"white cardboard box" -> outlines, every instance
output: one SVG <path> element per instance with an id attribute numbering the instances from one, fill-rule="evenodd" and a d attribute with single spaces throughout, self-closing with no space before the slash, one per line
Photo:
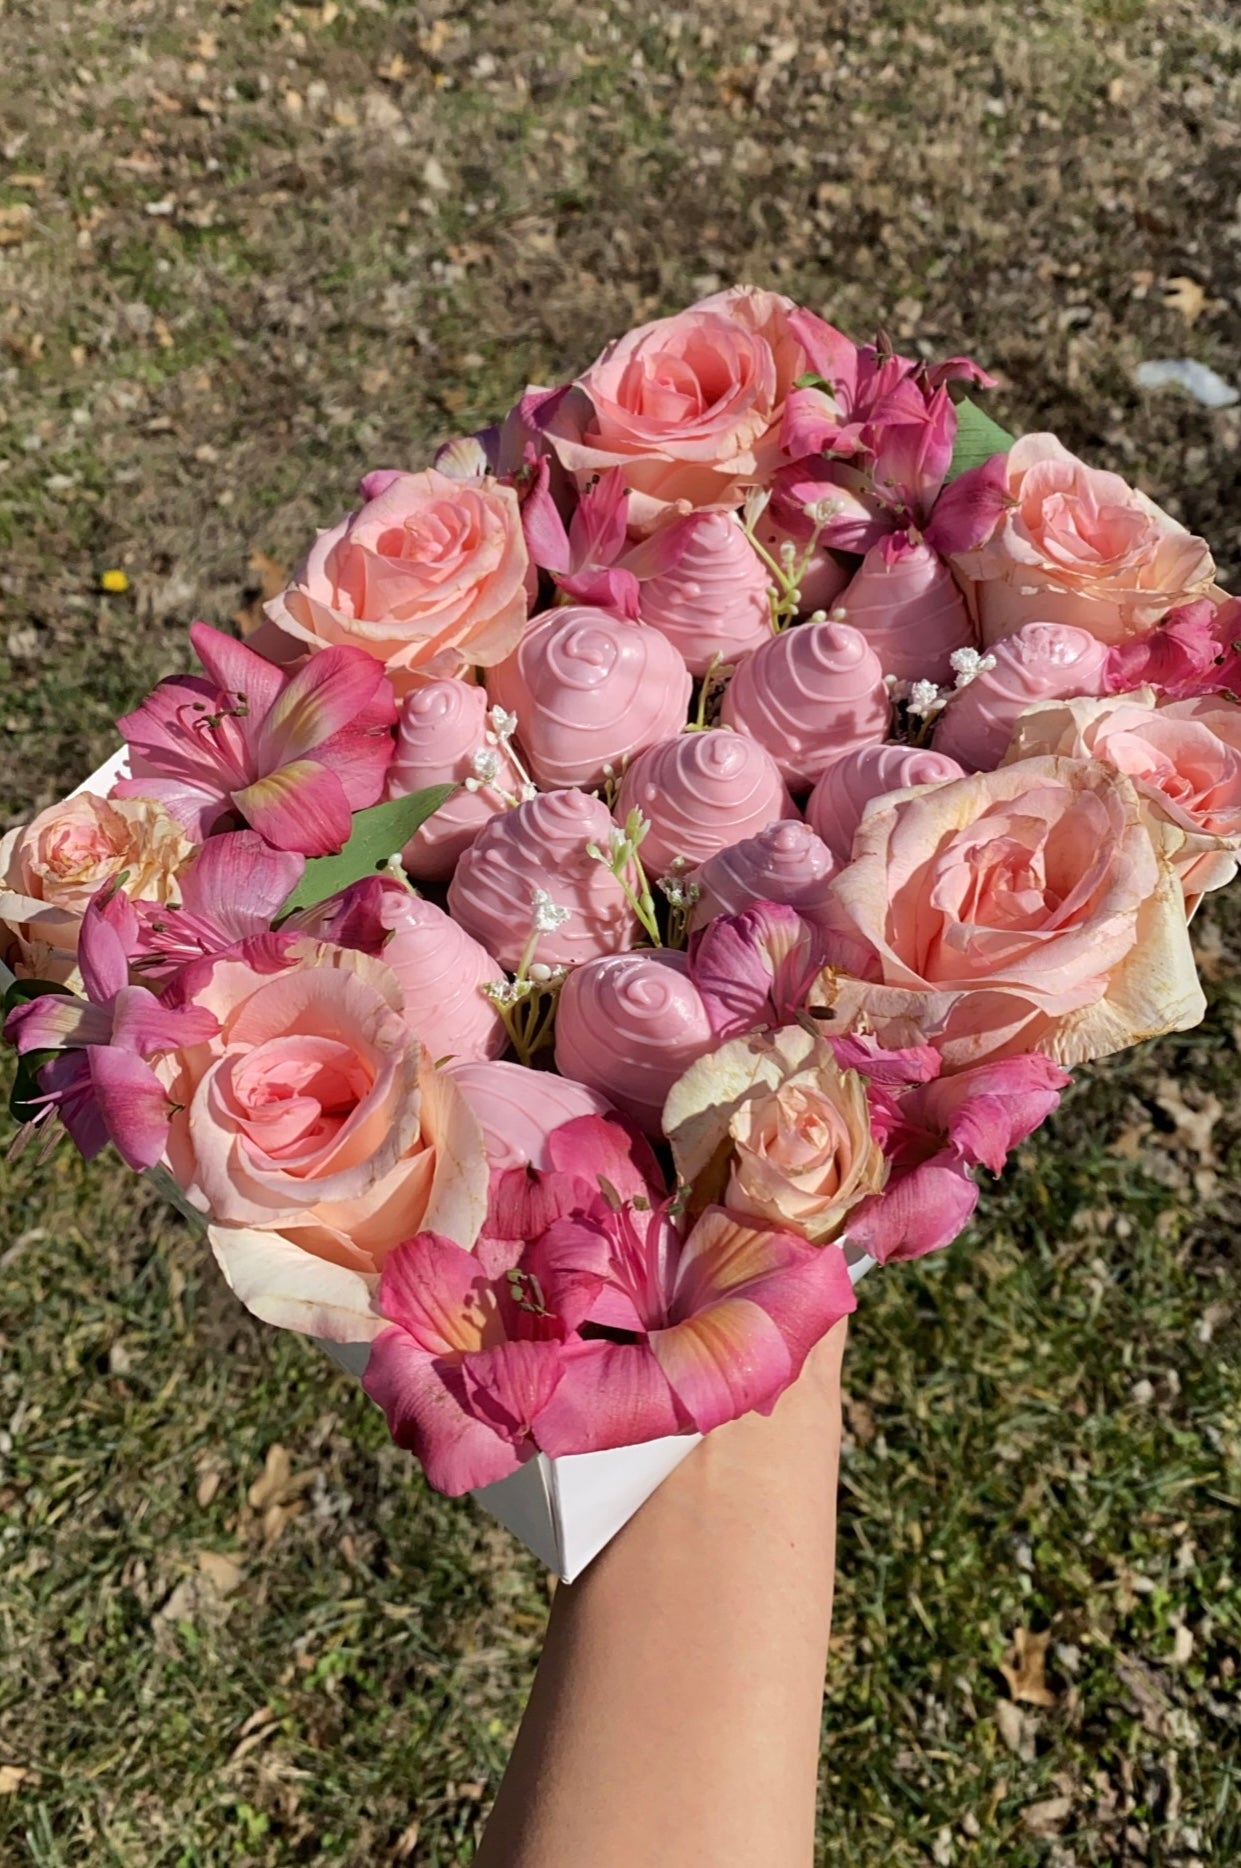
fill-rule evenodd
<path id="1" fill-rule="evenodd" d="M 553 1458 L 540 1453 L 508 1477 L 473 1493 L 473 1497 L 565 1582 L 572 1582 L 698 1443 L 701 1435 L 687 1434 L 608 1451 Z M 315 1341 L 339 1366 L 360 1381 L 369 1355 L 369 1344 Z M 127 773 L 127 754 L 123 747 L 74 789 L 104 796 L 113 782 Z M 875 1262 L 862 1253 L 849 1266 L 855 1286 Z M 13 976 L 0 963 L 0 986 L 7 986 Z M 181 1211 L 198 1220 L 181 1199 L 173 1199 Z"/>

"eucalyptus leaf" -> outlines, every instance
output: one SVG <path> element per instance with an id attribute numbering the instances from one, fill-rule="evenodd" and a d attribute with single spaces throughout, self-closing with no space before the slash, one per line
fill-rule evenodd
<path id="1" fill-rule="evenodd" d="M 981 465 L 994 456 L 1011 448 L 1016 438 L 988 416 L 977 404 L 966 398 L 956 404 L 957 430 L 950 467 L 946 479 L 950 482 L 969 470 Z"/>
<path id="2" fill-rule="evenodd" d="M 318 904 L 365 877 L 376 873 L 459 788 L 453 784 L 441 784 L 375 805 L 354 815 L 351 837 L 339 853 L 308 859 L 302 878 L 283 905 L 278 919 Z"/>

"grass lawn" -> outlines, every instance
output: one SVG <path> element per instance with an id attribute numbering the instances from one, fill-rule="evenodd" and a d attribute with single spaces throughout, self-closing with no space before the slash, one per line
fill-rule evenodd
<path id="1" fill-rule="evenodd" d="M 968 348 L 1002 377 L 994 409 L 1013 428 L 1054 427 L 1070 445 L 1134 478 L 1214 544 L 1224 582 L 1241 588 L 1241 405 L 1216 412 L 1132 385 L 1141 359 L 1194 356 L 1241 385 L 1241 28 L 1231 5 L 1200 0 L 976 0 L 717 0 L 709 9 L 621 0 L 323 0 L 13 0 L 0 11 L 0 669 L 4 823 L 51 801 L 112 747 L 112 718 L 186 658 L 186 622 L 230 619 L 343 508 L 366 467 L 423 464 L 434 440 L 495 415 L 524 384 L 567 376 L 623 327 L 741 276 L 791 292 L 852 330 L 945 354 Z M 1241 901 L 1213 902 L 1195 929 L 1212 1008 L 1205 1027 L 1089 1073 L 950 1253 L 865 1284 L 851 1345 L 838 1608 L 824 1724 L 822 1862 L 856 1868 L 1233 1864 L 1241 1860 L 1239 1196 L 1241 1192 Z M 65 1147 L 41 1168 L 24 1158 L 0 1173 L 0 1863 L 44 1868 L 467 1864 L 527 1689 L 548 1599 L 545 1574 L 485 1517 L 429 1493 L 358 1392 L 309 1346 L 252 1325 L 176 1217 L 116 1164 L 83 1168 Z M 102 594 L 105 570 L 125 571 L 126 593 Z"/>

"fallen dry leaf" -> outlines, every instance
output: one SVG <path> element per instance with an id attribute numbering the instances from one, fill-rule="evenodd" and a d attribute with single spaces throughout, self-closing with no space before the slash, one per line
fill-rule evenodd
<path id="1" fill-rule="evenodd" d="M 225 1553 L 202 1549 L 196 1554 L 200 1574 L 206 1578 L 222 1599 L 236 1591 L 243 1579 L 244 1573 L 242 1566 L 232 1557 Z"/>
<path id="2" fill-rule="evenodd" d="M 200 1508 L 205 1508 L 211 1504 L 219 1489 L 222 1479 L 222 1473 L 219 1467 L 214 1465 L 206 1465 L 200 1473 L 196 1485 L 196 1502 Z"/>
<path id="3" fill-rule="evenodd" d="M 1049 1837 L 1060 1833 L 1072 1809 L 1071 1799 L 1066 1796 L 1057 1796 L 1031 1804 L 1022 1811 L 1022 1822 L 1026 1829 L 1037 1837 Z"/>
<path id="4" fill-rule="evenodd" d="M 1045 1658 L 1050 1639 L 1050 1630 L 1038 1633 L 1019 1627 L 1015 1632 L 1012 1647 L 999 1666 L 1014 1701 L 1040 1706 L 1050 1706 L 1056 1704 L 1056 1694 L 1048 1687 L 1045 1677 Z"/>
<path id="5" fill-rule="evenodd" d="M 233 619 L 243 637 L 253 633 L 263 621 L 263 606 L 287 587 L 289 580 L 288 568 L 257 549 L 252 552 L 248 561 L 249 577 L 243 593 L 242 607 L 234 614 Z"/>
<path id="6" fill-rule="evenodd" d="M 255 1511 L 262 1511 L 270 1504 L 279 1501 L 289 1486 L 292 1478 L 292 1466 L 287 1450 L 279 1443 L 272 1443 L 267 1450 L 263 1474 L 248 1489 L 248 1502 Z"/>
<path id="7" fill-rule="evenodd" d="M 33 229 L 33 210 L 27 202 L 0 207 L 0 247 L 14 246 L 26 241 Z"/>
<path id="8" fill-rule="evenodd" d="M 1203 1093 L 1199 1107 L 1192 1107 L 1185 1100 L 1178 1083 L 1169 1076 L 1159 1080 L 1155 1097 L 1156 1104 L 1175 1124 L 1176 1133 L 1204 1164 L 1212 1164 L 1215 1160 L 1212 1133 L 1216 1123 L 1224 1113 L 1223 1106 L 1213 1094 Z"/>
<path id="9" fill-rule="evenodd" d="M 995 1718 L 1002 1740 L 1008 1749 L 1024 1761 L 1032 1761 L 1035 1755 L 1035 1722 L 1022 1712 L 1012 1700 L 1001 1700 L 996 1703 Z"/>
<path id="10" fill-rule="evenodd" d="M 1178 311 L 1188 325 L 1193 325 L 1201 315 L 1206 305 L 1206 291 L 1196 280 L 1187 276 L 1177 276 L 1166 281 L 1163 291 L 1163 302 L 1169 309 Z"/>
<path id="11" fill-rule="evenodd" d="M 420 1821 L 416 1819 L 409 1823 L 398 1838 L 391 1851 L 390 1859 L 394 1864 L 408 1861 L 412 1858 L 420 1836 Z"/>
<path id="12" fill-rule="evenodd" d="M 24 1767 L 8 1764 L 0 1764 L 0 1796 L 15 1794 L 30 1777 L 32 1773 Z"/>

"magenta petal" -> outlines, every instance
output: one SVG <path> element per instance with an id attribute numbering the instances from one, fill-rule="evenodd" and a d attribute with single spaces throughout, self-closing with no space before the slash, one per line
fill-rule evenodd
<path id="1" fill-rule="evenodd" d="M 397 709 L 382 664 L 360 647 L 337 644 L 313 654 L 291 678 L 259 723 L 254 742 L 259 770 L 269 770 L 312 753 L 343 730 L 355 727 L 364 714 L 367 724 L 394 726 Z M 382 711 L 372 719 L 377 703 Z"/>
<path id="2" fill-rule="evenodd" d="M 304 859 L 296 853 L 275 849 L 255 831 L 247 830 L 217 835 L 206 842 L 181 880 L 182 907 L 207 920 L 220 932 L 222 947 L 267 928 L 304 873 Z"/>
<path id="3" fill-rule="evenodd" d="M 353 818 L 339 775 L 308 758 L 286 765 L 233 794 L 233 802 L 239 812 L 269 842 L 278 849 L 314 856 L 338 852 L 349 838 Z"/>
<path id="4" fill-rule="evenodd" d="M 516 1445 L 532 1440 L 540 1415 L 552 1397 L 562 1374 L 560 1342 L 549 1340 L 510 1340 L 466 1357 L 460 1368 L 470 1411 Z"/>
<path id="5" fill-rule="evenodd" d="M 136 1171 L 147 1171 L 159 1161 L 167 1144 L 170 1120 L 169 1096 L 151 1068 L 133 1052 L 107 1047 L 94 1047 L 87 1053 L 94 1095 L 103 1123 L 126 1164 Z"/>
<path id="6" fill-rule="evenodd" d="M 573 562 L 568 534 L 549 487 L 550 464 L 546 456 L 539 461 L 535 479 L 522 503 L 521 517 L 528 554 L 534 564 L 552 573 L 565 574 L 569 572 Z"/>
<path id="7" fill-rule="evenodd" d="M 984 1165 L 994 1173 L 1001 1173 L 1009 1150 L 1036 1130 L 1058 1105 L 1061 1091 L 1071 1082 L 1070 1073 L 1040 1054 L 1023 1054 L 972 1069 L 933 1085 L 921 1099 L 922 1119 L 928 1126 L 945 1130 L 959 1156 L 972 1165 Z"/>
<path id="8" fill-rule="evenodd" d="M 21 1055 L 40 1050 L 82 1049 L 88 1046 L 108 1044 L 112 1031 L 112 1017 L 108 1009 L 84 1001 L 74 995 L 55 993 L 41 995 L 14 1008 L 8 1015 L 4 1025 L 4 1037 Z"/>
<path id="9" fill-rule="evenodd" d="M 1007 454 L 1000 452 L 979 466 L 963 473 L 940 493 L 924 532 L 926 542 L 944 557 L 976 549 L 991 537 L 1012 503 L 1008 490 L 1006 465 Z"/>
<path id="10" fill-rule="evenodd" d="M 446 1237 L 425 1231 L 395 1247 L 385 1258 L 381 1274 L 378 1307 L 382 1315 L 400 1326 L 416 1345 L 430 1354 L 443 1356 L 478 1348 L 484 1304 L 490 1294 L 482 1268 L 473 1254 Z"/>
<path id="11" fill-rule="evenodd" d="M 857 389 L 860 358 L 859 348 L 843 333 L 806 309 L 799 307 L 789 314 L 788 323 L 790 331 L 803 348 L 809 368 L 831 385 L 835 393 L 851 401 Z"/>
<path id="12" fill-rule="evenodd" d="M 383 1331 L 373 1342 L 362 1385 L 366 1394 L 383 1409 L 394 1441 L 417 1456 L 432 1487 L 452 1497 L 508 1477 L 536 1450 L 529 1443 L 520 1450 L 468 1412 L 462 1401 L 459 1371 L 421 1348 L 402 1329 L 394 1328 Z"/>
<path id="13" fill-rule="evenodd" d="M 199 659 L 216 688 L 229 697 L 244 696 L 249 720 L 261 719 L 279 698 L 288 677 L 244 643 L 200 620 L 192 624 L 189 631 L 191 642 Z"/>
<path id="14" fill-rule="evenodd" d="M 861 1202 L 849 1217 L 849 1239 L 880 1262 L 912 1259 L 950 1244 L 966 1226 L 978 1202 L 978 1189 L 965 1166 L 947 1150 L 903 1175 L 896 1170 L 884 1191 Z"/>
<path id="15" fill-rule="evenodd" d="M 127 987 L 116 996 L 113 1015 L 112 1046 L 145 1058 L 161 1052 L 168 1052 L 208 1041 L 219 1033 L 219 1023 L 215 1015 L 205 1008 L 193 1005 L 168 1006 L 144 987 Z"/>
<path id="16" fill-rule="evenodd" d="M 403 477 L 403 470 L 391 468 L 371 470 L 360 479 L 359 492 L 364 502 L 369 502 L 379 497 L 397 481 Z"/>
<path id="17" fill-rule="evenodd" d="M 612 468 L 603 473 L 595 484 L 583 493 L 569 527 L 574 566 L 611 566 L 626 546 L 627 537 L 628 493 L 622 469 Z"/>
<path id="18" fill-rule="evenodd" d="M 642 1134 L 618 1114 L 604 1116 L 590 1115 L 574 1118 L 551 1131 L 547 1139 L 547 1153 L 553 1169 L 585 1182 L 595 1192 L 604 1181 L 624 1200 L 660 1200 L 664 1195 L 663 1175 L 650 1144 Z"/>
<path id="19" fill-rule="evenodd" d="M 110 918 L 102 900 L 97 896 L 88 907 L 79 932 L 78 964 L 87 996 L 96 1004 L 107 1005 L 129 981 L 129 949 L 137 943 L 137 916 Z"/>
<path id="20" fill-rule="evenodd" d="M 543 1410 L 537 1424 L 537 1439 L 544 1453 L 556 1457 L 633 1445 L 690 1430 L 692 1423 L 677 1401 L 647 1342 L 623 1344 L 595 1340 L 571 1344 L 561 1352 L 562 1372 L 555 1392 Z"/>
<path id="21" fill-rule="evenodd" d="M 563 1218 L 550 1225 L 528 1249 L 523 1263 L 538 1279 L 548 1301 L 567 1329 L 578 1329 L 586 1319 L 597 1326 L 632 1333 L 643 1333 L 647 1321 L 639 1312 L 632 1297 L 615 1279 L 615 1248 L 612 1227 L 621 1223 L 608 1216 L 608 1221 L 595 1218 Z"/>
<path id="22" fill-rule="evenodd" d="M 560 589 L 577 603 L 608 610 L 632 621 L 639 621 L 639 606 L 640 588 L 638 580 L 631 570 L 619 567 L 589 568 L 557 579 Z"/>
<path id="23" fill-rule="evenodd" d="M 704 1433 L 753 1409 L 766 1410 L 798 1373 L 780 1330 L 762 1308 L 744 1298 L 724 1300 L 699 1315 L 655 1334 L 651 1339 L 651 1350 L 676 1397 L 697 1430 Z"/>

